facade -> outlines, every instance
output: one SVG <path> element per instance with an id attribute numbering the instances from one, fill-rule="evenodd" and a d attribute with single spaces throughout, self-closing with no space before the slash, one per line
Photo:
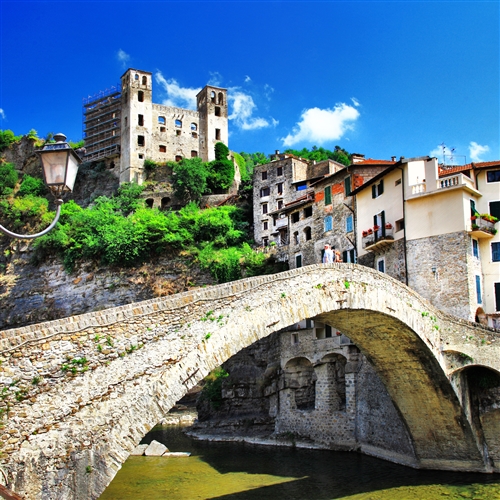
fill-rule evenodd
<path id="1" fill-rule="evenodd" d="M 359 262 L 382 271 L 407 284 L 439 308 L 458 317 L 474 321 L 480 321 L 491 327 L 500 328 L 500 241 L 494 216 L 500 218 L 500 162 L 475 163 L 457 167 L 440 167 L 436 158 L 424 157 L 402 159 L 391 167 L 354 191 L 357 209 L 357 240 Z"/>
<path id="2" fill-rule="evenodd" d="M 144 160 L 149 159 L 156 162 L 177 161 L 183 158 L 201 157 L 203 161 L 215 160 L 214 147 L 216 142 L 228 143 L 228 118 L 227 93 L 226 89 L 206 85 L 197 95 L 197 111 L 152 103 L 152 73 L 133 69 L 128 69 L 121 78 L 120 85 L 84 100 L 84 135 L 86 152 L 85 161 L 105 161 L 108 167 L 116 169 L 121 182 L 142 182 L 144 174 Z"/>
<path id="3" fill-rule="evenodd" d="M 355 212 L 351 191 L 396 162 L 366 159 L 361 155 L 355 155 L 353 164 L 347 167 L 332 160 L 328 160 L 315 163 L 289 155 L 281 155 L 277 152 L 271 163 L 255 167 L 254 176 L 254 238 L 258 245 L 275 247 L 279 260 L 288 262 L 290 269 L 321 262 L 324 245 L 327 243 L 342 253 L 344 262 L 356 262 L 356 240 L 354 236 Z"/>

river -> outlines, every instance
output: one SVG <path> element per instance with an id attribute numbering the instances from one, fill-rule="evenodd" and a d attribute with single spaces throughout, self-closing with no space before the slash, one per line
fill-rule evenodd
<path id="1" fill-rule="evenodd" d="M 172 451 L 187 451 L 193 454 L 189 457 L 164 458 L 160 457 L 130 456 L 102 496 L 99 500 L 186 500 L 209 499 L 255 500 L 319 500 L 338 499 L 361 500 L 414 500 L 451 499 L 500 500 L 500 475 L 461 473 L 416 470 L 352 452 L 343 452 L 258 446 L 241 443 L 218 443 L 197 441 L 185 436 L 179 426 L 157 426 L 145 438 L 142 443 L 148 443 L 154 439 L 163 443 Z"/>

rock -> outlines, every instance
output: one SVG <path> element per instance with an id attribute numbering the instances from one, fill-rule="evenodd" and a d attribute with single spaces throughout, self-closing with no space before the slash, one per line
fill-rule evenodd
<path id="1" fill-rule="evenodd" d="M 166 452 L 161 456 L 166 457 L 187 457 L 191 455 L 191 453 L 189 452 Z"/>
<path id="2" fill-rule="evenodd" d="M 136 447 L 131 453 L 131 456 L 140 456 L 144 455 L 145 450 L 147 449 L 149 445 L 145 444 L 141 444 L 137 446 Z"/>
<path id="3" fill-rule="evenodd" d="M 144 455 L 149 456 L 162 456 L 165 452 L 169 452 L 168 448 L 164 445 L 160 443 L 157 441 L 153 440 L 148 447 L 144 450 Z"/>

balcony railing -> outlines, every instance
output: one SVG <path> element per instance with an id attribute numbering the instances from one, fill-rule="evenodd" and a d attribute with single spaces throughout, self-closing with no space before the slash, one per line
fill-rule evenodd
<path id="1" fill-rule="evenodd" d="M 498 232 L 495 226 L 498 221 L 490 218 L 484 218 L 480 216 L 471 217 L 471 231 L 476 237 L 481 238 L 490 238 Z"/>
<path id="2" fill-rule="evenodd" d="M 284 217 L 286 218 L 280 218 L 276 220 L 275 228 L 276 227 L 277 228 L 287 227 L 288 225 L 288 218 Z"/>
<path id="3" fill-rule="evenodd" d="M 411 190 L 411 195 L 414 196 L 456 187 L 466 187 L 475 190 L 474 182 L 467 176 L 462 173 L 457 173 L 459 174 L 450 175 L 437 180 L 435 186 L 430 183 L 424 181 L 410 186 Z"/>
<path id="4" fill-rule="evenodd" d="M 377 229 L 371 229 L 371 231 L 363 231 L 362 236 L 362 244 L 363 248 L 369 251 L 373 251 L 379 248 L 385 247 L 392 244 L 394 241 L 394 230 L 392 224 L 387 224 L 384 228 L 381 227 Z"/>

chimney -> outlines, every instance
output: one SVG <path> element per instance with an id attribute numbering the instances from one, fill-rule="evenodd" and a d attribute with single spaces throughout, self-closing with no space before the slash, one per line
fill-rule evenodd
<path id="1" fill-rule="evenodd" d="M 391 156 L 391 161 L 396 161 L 396 156 Z"/>
<path id="2" fill-rule="evenodd" d="M 280 154 L 280 151 L 279 150 L 275 150 L 275 154 L 278 155 Z"/>

